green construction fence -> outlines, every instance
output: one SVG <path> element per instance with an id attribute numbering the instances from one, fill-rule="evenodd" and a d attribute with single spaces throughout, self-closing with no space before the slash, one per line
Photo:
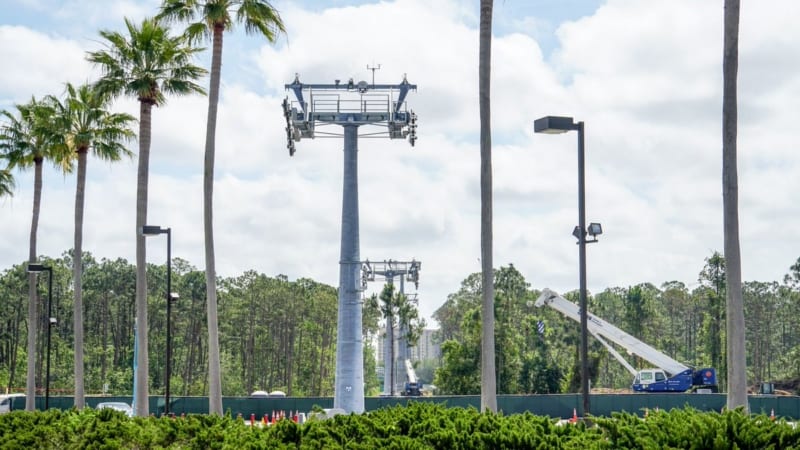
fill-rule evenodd
<path id="1" fill-rule="evenodd" d="M 639 394 L 594 394 L 590 396 L 590 409 L 593 416 L 609 416 L 614 412 L 625 412 L 643 415 L 646 410 L 682 408 L 689 407 L 702 411 L 721 411 L 726 405 L 726 394 L 682 394 L 676 393 L 664 394 L 643 393 Z M 505 414 L 529 413 L 556 418 L 571 418 L 574 412 L 580 416 L 584 415 L 582 398 L 581 394 L 551 394 L 547 395 L 498 395 L 498 409 Z M 270 415 L 275 411 L 310 412 L 314 407 L 333 408 L 333 397 L 295 397 L 275 398 L 223 397 L 223 411 L 234 416 L 241 414 L 246 418 L 253 414 L 259 418 L 266 414 Z M 431 402 L 451 407 L 480 408 L 480 396 L 433 396 L 429 397 L 365 397 L 365 410 L 370 411 L 415 402 Z M 768 415 L 774 412 L 775 416 L 795 420 L 800 419 L 800 396 L 753 395 L 748 398 L 751 413 Z M 170 411 L 175 414 L 204 414 L 208 412 L 208 399 L 204 397 L 179 397 L 170 398 Z M 85 397 L 87 407 L 96 407 L 97 403 L 115 401 L 131 403 L 131 396 Z M 73 407 L 73 396 L 50 396 L 49 403 L 50 408 L 69 409 Z M 150 396 L 149 401 L 149 411 L 157 416 L 164 412 L 164 396 Z M 12 409 L 25 409 L 25 397 L 13 398 Z M 39 395 L 36 400 L 36 409 L 44 409 L 45 398 Z"/>

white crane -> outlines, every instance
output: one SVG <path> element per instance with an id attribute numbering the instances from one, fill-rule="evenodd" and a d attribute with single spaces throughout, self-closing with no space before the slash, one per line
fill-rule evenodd
<path id="1" fill-rule="evenodd" d="M 600 341 L 618 361 L 624 365 L 629 372 L 634 375 L 633 389 L 639 391 L 686 391 L 694 385 L 716 389 L 716 374 L 714 369 L 708 368 L 701 369 L 697 372 L 613 325 L 587 311 L 587 331 Z M 560 312 L 567 317 L 580 323 L 580 308 L 575 304 L 565 299 L 550 289 L 545 288 L 535 303 L 537 307 L 548 306 Z M 652 369 L 637 370 L 617 351 L 606 340 L 613 342 L 626 350 L 628 354 L 636 355 L 657 367 Z"/>
<path id="2" fill-rule="evenodd" d="M 403 395 L 408 396 L 421 396 L 421 387 L 414 369 L 411 360 L 405 358 L 405 364 L 407 377 L 407 381 L 404 386 Z"/>

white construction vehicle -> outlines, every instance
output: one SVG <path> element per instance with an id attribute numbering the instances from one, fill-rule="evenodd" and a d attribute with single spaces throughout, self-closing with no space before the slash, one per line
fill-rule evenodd
<path id="1" fill-rule="evenodd" d="M 408 359 L 405 360 L 407 379 L 402 392 L 402 396 L 421 396 L 421 385 L 418 381 L 412 362 Z"/>
<path id="2" fill-rule="evenodd" d="M 587 311 L 587 331 L 606 347 L 611 354 L 635 377 L 631 386 L 634 391 L 645 392 L 684 392 L 694 387 L 710 392 L 717 392 L 716 370 L 712 368 L 706 368 L 695 370 L 677 361 L 602 319 Z M 536 307 L 548 306 L 560 312 L 567 317 L 580 323 L 580 308 L 575 304 L 565 299 L 550 289 L 545 289 L 535 303 Z M 613 347 L 606 340 L 610 341 L 623 348 L 630 354 L 638 356 L 657 367 L 641 370 L 637 370 Z"/>

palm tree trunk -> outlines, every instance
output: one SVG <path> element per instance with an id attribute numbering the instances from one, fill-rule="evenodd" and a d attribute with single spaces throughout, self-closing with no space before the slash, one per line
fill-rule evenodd
<path id="1" fill-rule="evenodd" d="M 393 363 L 394 359 L 394 344 L 393 325 L 394 321 L 390 305 L 386 305 L 385 320 L 386 320 L 384 346 L 384 386 L 383 391 L 385 394 L 394 395 L 394 381 L 393 379 L 394 367 Z"/>
<path id="2" fill-rule="evenodd" d="M 26 392 L 26 411 L 35 411 L 35 364 L 36 342 L 36 331 L 38 320 L 36 280 L 38 276 L 34 273 L 28 273 L 29 290 L 28 327 Z M 35 263 L 37 259 L 37 235 L 42 189 L 42 173 L 43 157 L 36 157 L 34 169 L 34 183 L 33 206 L 29 251 L 29 263 Z"/>
<path id="3" fill-rule="evenodd" d="M 216 120 L 219 96 L 221 64 L 224 26 L 216 24 L 214 28 L 211 71 L 205 152 L 204 177 L 204 216 L 206 273 L 209 346 L 209 414 L 222 415 L 221 373 L 219 344 L 215 261 L 213 231 L 213 194 Z"/>
<path id="4" fill-rule="evenodd" d="M 74 381 L 75 385 L 74 400 L 74 405 L 77 409 L 81 409 L 85 406 L 84 393 L 83 342 L 84 333 L 83 324 L 82 287 L 82 237 L 87 159 L 88 148 L 86 149 L 78 149 L 78 163 L 75 208 L 75 217 L 73 267 L 74 299 L 73 311 L 74 329 Z"/>
<path id="5" fill-rule="evenodd" d="M 481 252 L 482 274 L 482 328 L 481 351 L 481 411 L 489 410 L 493 412 L 497 412 L 494 324 L 493 250 L 492 169 L 491 159 L 490 80 L 493 0 L 480 0 L 479 68 L 480 145 L 481 165 Z"/>
<path id="6" fill-rule="evenodd" d="M 135 236 L 136 242 L 136 312 L 137 366 L 135 375 L 135 412 L 138 417 L 145 417 L 149 415 L 148 390 L 149 367 L 148 360 L 148 324 L 147 301 L 146 258 L 145 236 L 140 231 L 146 223 L 147 214 L 149 159 L 151 136 L 151 115 L 153 102 L 146 99 L 140 99 L 139 146 L 139 157 L 137 175 L 136 224 Z"/>
<path id="7" fill-rule="evenodd" d="M 22 304 L 15 302 L 10 344 L 11 346 L 9 364 L 9 377 L 6 392 L 9 392 L 10 388 L 15 385 L 16 377 L 16 368 L 19 345 L 19 340 L 20 324 L 22 321 L 22 310 L 23 312 Z"/>
<path id="8" fill-rule="evenodd" d="M 739 237 L 738 203 L 737 144 L 737 94 L 738 44 L 740 0 L 725 0 L 724 7 L 723 108 L 723 182 L 724 222 L 724 249 L 726 265 L 727 347 L 727 370 L 728 386 L 727 405 L 730 410 L 740 406 L 748 409 L 747 396 L 745 330 L 741 274 L 741 259 Z"/>

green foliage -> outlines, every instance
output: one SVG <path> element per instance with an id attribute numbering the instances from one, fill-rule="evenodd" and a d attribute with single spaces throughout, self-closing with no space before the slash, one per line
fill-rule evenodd
<path id="1" fill-rule="evenodd" d="M 256 390 L 281 390 L 293 396 L 330 396 L 334 392 L 337 289 L 309 279 L 289 280 L 283 275 L 272 277 L 249 270 L 240 276 L 219 279 L 220 342 L 225 395 L 242 396 Z M 577 392 L 579 325 L 551 309 L 531 306 L 538 294 L 511 265 L 497 270 L 496 335 L 499 394 Z M 641 339 L 691 367 L 712 367 L 709 348 L 712 312 L 708 295 L 716 297 L 715 282 L 691 290 L 682 282 L 670 281 L 657 288 L 647 283 L 625 288 L 610 288 L 588 298 L 591 312 L 632 333 L 631 321 L 641 321 Z M 100 394 L 105 383 L 111 396 L 132 394 L 133 327 L 135 267 L 123 259 L 96 259 L 85 251 L 82 258 L 85 317 L 85 385 L 88 393 Z M 795 393 L 798 385 L 778 382 L 800 378 L 800 292 L 791 284 L 748 282 L 742 286 L 746 312 L 748 375 L 751 386 L 762 381 L 776 381 L 776 388 Z M 480 387 L 480 274 L 471 274 L 433 316 L 441 323 L 442 360 L 417 366 L 417 376 L 448 394 L 478 394 Z M 173 290 L 181 296 L 172 309 L 173 342 L 172 391 L 174 396 L 203 395 L 208 391 L 205 274 L 179 258 L 173 260 Z M 25 262 L 0 271 L 0 317 L 8 319 L 0 322 L 0 386 L 19 392 L 25 383 L 27 286 Z M 53 316 L 59 320 L 52 330 L 51 395 L 73 392 L 72 250 L 57 258 L 39 257 L 42 262 L 53 267 Z M 165 264 L 147 266 L 150 347 L 163 350 L 166 337 Z M 632 376 L 594 339 L 590 339 L 590 372 L 593 387 L 629 388 Z M 46 276 L 39 279 L 39 318 L 36 349 L 37 367 L 44 368 L 46 355 L 47 295 Z M 363 330 L 365 342 L 376 338 L 381 306 L 376 297 L 365 299 Z M 163 394 L 165 363 L 162 350 L 150 353 L 151 393 Z M 380 390 L 372 349 L 364 347 L 366 393 Z M 44 370 L 38 370 L 36 386 L 45 386 Z M 627 303 L 630 295 L 640 301 L 635 308 Z M 538 321 L 545 325 L 544 334 L 538 334 Z M 575 302 L 575 291 L 562 294 Z M 717 367 L 720 379 L 726 375 Z"/>
<path id="2" fill-rule="evenodd" d="M 555 346 L 563 346 L 564 342 L 560 339 L 550 340 L 557 335 L 551 331 L 546 331 L 544 336 L 538 335 L 538 323 L 551 311 L 535 310 L 532 306 L 538 292 L 531 290 L 523 275 L 511 264 L 495 271 L 495 346 L 497 377 L 497 391 L 501 394 L 515 394 L 539 392 L 559 392 L 559 387 L 566 365 L 562 366 L 563 361 L 555 361 L 549 343 L 553 341 Z M 476 394 L 480 392 L 481 293 L 480 274 L 472 274 L 462 282 L 461 290 L 449 296 L 447 302 L 433 314 L 442 325 L 441 336 L 448 339 L 442 345 L 442 365 L 436 372 L 434 382 L 440 393 L 461 395 Z"/>
<path id="3" fill-rule="evenodd" d="M 255 390 L 281 390 L 295 396 L 332 396 L 335 358 L 337 296 L 335 288 L 307 279 L 289 280 L 284 276 L 270 277 L 250 271 L 239 277 L 220 280 L 220 309 L 221 343 L 225 395 L 246 395 Z M 88 393 L 101 394 L 106 384 L 110 395 L 131 395 L 132 389 L 135 267 L 123 259 L 97 261 L 90 253 L 83 252 L 83 294 L 85 310 L 85 385 Z M 172 306 L 172 334 L 173 354 L 171 387 L 174 395 L 201 395 L 207 392 L 207 336 L 204 274 L 183 260 L 174 259 L 172 289 L 181 298 Z M 9 320 L 0 321 L 0 385 L 18 389 L 25 383 L 25 343 L 27 292 L 26 264 L 19 264 L 0 273 L 0 316 Z M 52 328 L 51 394 L 71 393 L 73 386 L 73 296 L 71 279 L 72 251 L 67 251 L 59 259 L 41 258 L 42 262 L 53 267 L 52 311 L 58 322 Z M 150 347 L 163 350 L 166 342 L 165 264 L 147 266 Z M 47 283 L 39 281 L 40 295 L 37 352 L 37 367 L 43 367 L 46 355 L 47 307 Z M 151 393 L 163 393 L 165 362 L 163 351 L 152 351 L 150 355 Z M 364 370 L 375 379 L 374 357 L 366 353 L 365 363 L 373 363 Z M 37 370 L 36 386 L 45 386 L 44 373 Z M 365 332 L 375 334 L 376 323 L 365 328 Z"/>
<path id="4" fill-rule="evenodd" d="M 391 448 L 412 449 L 663 449 L 800 449 L 800 431 L 784 421 L 772 421 L 765 415 L 748 416 L 739 410 L 716 413 L 705 413 L 690 409 L 676 409 L 669 411 L 651 411 L 645 419 L 626 413 L 616 413 L 611 417 L 592 417 L 593 426 L 586 423 L 564 424 L 549 418 L 528 413 L 511 415 L 480 413 L 475 409 L 450 408 L 430 403 L 412 402 L 405 406 L 386 408 L 363 414 L 338 415 L 326 420 L 313 419 L 302 425 L 285 419 L 265 428 L 248 426 L 242 419 L 213 415 L 191 415 L 184 418 L 129 418 L 114 410 L 82 410 L 35 412 L 17 411 L 0 416 L 0 448 L 52 448 L 75 449 L 156 448 L 248 449 L 269 448 L 336 448 L 359 449 Z"/>
<path id="5" fill-rule="evenodd" d="M 108 30 L 99 31 L 104 41 L 105 49 L 87 53 L 87 59 L 99 67 L 103 75 L 95 84 L 100 93 L 113 96 L 124 95 L 152 105 L 163 105 L 166 101 L 165 94 L 182 95 L 193 93 L 205 94 L 204 89 L 194 82 L 206 74 L 205 70 L 191 63 L 196 53 L 202 50 L 187 44 L 186 37 L 171 37 L 168 29 L 152 18 L 144 19 L 139 26 L 125 17 L 128 35 Z"/>

